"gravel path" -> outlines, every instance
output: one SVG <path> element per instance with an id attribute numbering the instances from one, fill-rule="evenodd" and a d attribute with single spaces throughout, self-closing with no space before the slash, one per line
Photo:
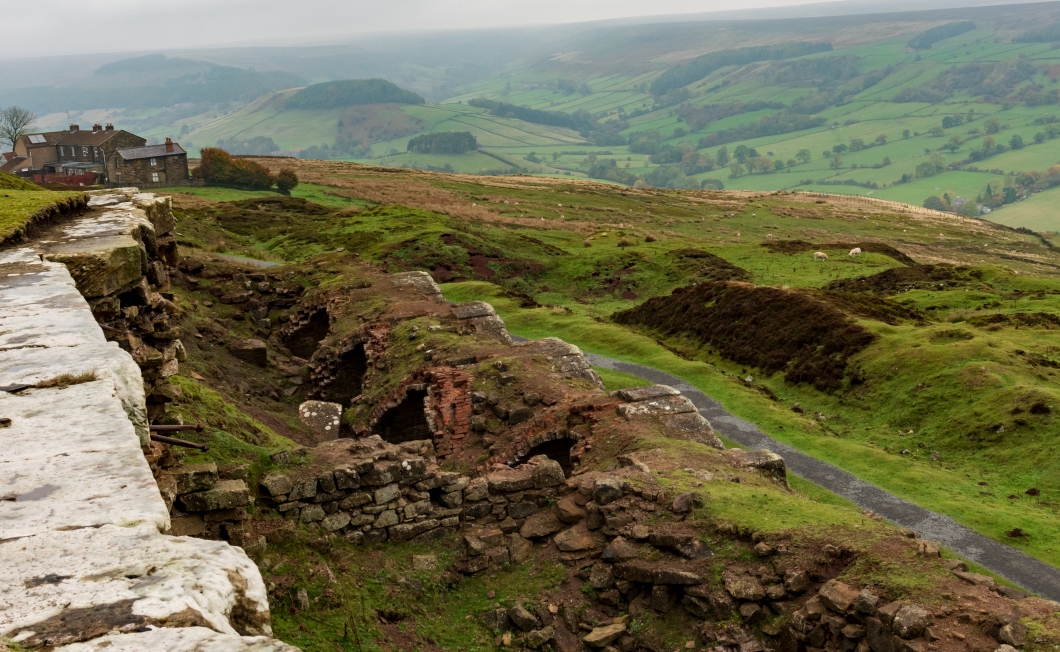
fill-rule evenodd
<path id="1" fill-rule="evenodd" d="M 1028 556 L 1021 551 L 988 538 L 946 516 L 928 510 L 893 495 L 839 468 L 811 457 L 760 432 L 756 426 L 729 413 L 718 402 L 679 378 L 652 368 L 620 361 L 594 354 L 585 354 L 594 366 L 627 373 L 655 383 L 669 385 L 686 395 L 719 433 L 749 449 L 767 449 L 784 457 L 788 470 L 800 477 L 815 483 L 896 524 L 915 530 L 925 538 L 939 542 L 966 558 L 983 566 L 1031 592 L 1060 602 L 1060 570 Z"/>

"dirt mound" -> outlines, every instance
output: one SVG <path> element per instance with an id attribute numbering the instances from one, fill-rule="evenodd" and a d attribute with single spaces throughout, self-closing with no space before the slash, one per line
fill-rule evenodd
<path id="1" fill-rule="evenodd" d="M 945 264 L 936 265 L 918 265 L 902 268 L 893 268 L 870 276 L 832 281 L 823 288 L 832 291 L 871 293 L 885 295 L 892 295 L 913 289 L 932 290 L 947 290 L 974 285 L 982 277 L 977 270 Z"/>
<path id="2" fill-rule="evenodd" d="M 857 382 L 861 379 L 849 366 L 847 360 L 874 341 L 874 335 L 832 306 L 804 294 L 766 287 L 753 287 L 720 282 L 694 285 L 675 290 L 671 296 L 654 298 L 635 308 L 617 313 L 613 316 L 617 323 L 646 326 L 670 335 L 687 335 L 717 349 L 722 355 L 739 363 L 757 367 L 768 374 L 784 370 L 786 380 L 797 383 L 806 382 L 823 391 L 836 391 L 846 379 Z"/>
<path id="3" fill-rule="evenodd" d="M 791 254 L 810 251 L 816 251 L 830 249 L 850 249 L 859 248 L 864 252 L 878 253 L 889 257 L 905 265 L 913 266 L 917 265 L 915 260 L 892 246 L 878 242 L 828 243 L 820 243 L 816 244 L 801 240 L 785 240 L 761 243 L 772 253 L 784 253 Z"/>
<path id="4" fill-rule="evenodd" d="M 715 281 L 753 281 L 753 275 L 747 271 L 714 254 L 699 249 L 687 248 L 671 251 L 667 255 L 672 261 L 671 265 L 686 273 L 682 276 L 691 276 L 699 280 L 710 282 Z"/>
<path id="5" fill-rule="evenodd" d="M 279 196 L 215 204 L 209 211 L 224 229 L 243 236 L 251 236 L 261 241 L 266 241 L 286 235 L 308 243 L 321 243 L 332 238 L 324 235 L 324 227 L 334 214 L 333 209 L 299 198 Z"/>

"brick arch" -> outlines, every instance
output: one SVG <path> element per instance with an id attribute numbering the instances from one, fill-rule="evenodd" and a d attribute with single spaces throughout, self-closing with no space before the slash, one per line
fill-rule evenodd
<path id="1" fill-rule="evenodd" d="M 317 302 L 300 306 L 288 319 L 287 323 L 277 333 L 278 337 L 293 354 L 304 359 L 310 359 L 330 330 L 330 323 L 331 319 L 328 302 Z"/>
<path id="2" fill-rule="evenodd" d="M 472 378 L 465 370 L 449 367 L 433 367 L 418 370 L 405 379 L 370 411 L 366 425 L 356 431 L 356 436 L 366 436 L 377 433 L 383 421 L 391 411 L 398 409 L 408 400 L 410 393 L 425 393 L 424 414 L 438 458 L 444 458 L 454 453 L 463 443 L 470 431 L 471 406 L 470 385 Z"/>
<path id="3" fill-rule="evenodd" d="M 388 330 L 384 327 L 372 328 L 363 327 L 333 345 L 319 349 L 310 363 L 309 382 L 310 386 L 309 395 L 326 400 L 340 402 L 348 408 L 350 400 L 361 394 L 365 385 L 369 382 L 373 372 L 385 349 Z"/>
<path id="4" fill-rule="evenodd" d="M 535 437 L 529 438 L 522 443 L 522 448 L 515 454 L 512 465 L 521 464 L 538 455 L 544 455 L 559 463 L 568 478 L 573 473 L 573 462 L 576 457 L 581 457 L 576 453 L 581 450 L 582 438 L 575 431 L 553 431 L 541 433 Z"/>

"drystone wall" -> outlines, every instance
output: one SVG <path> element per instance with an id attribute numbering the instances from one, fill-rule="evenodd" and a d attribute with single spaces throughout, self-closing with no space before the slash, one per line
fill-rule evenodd
<path id="1" fill-rule="evenodd" d="M 149 443 L 147 393 L 155 389 L 157 379 L 176 370 L 177 338 L 156 338 L 172 345 L 172 357 L 159 351 L 161 360 L 145 375 L 137 363 L 135 341 L 108 342 L 96 318 L 123 318 L 140 333 L 166 311 L 165 275 L 173 221 L 169 200 L 125 189 L 91 197 L 89 213 L 20 247 L 0 252 L 0 558 L 0 636 L 30 648 L 70 650 L 165 650 L 173 652 L 216 650 L 295 651 L 272 637 L 266 589 L 257 568 L 242 549 L 220 542 L 168 535 L 171 520 L 142 448 Z"/>

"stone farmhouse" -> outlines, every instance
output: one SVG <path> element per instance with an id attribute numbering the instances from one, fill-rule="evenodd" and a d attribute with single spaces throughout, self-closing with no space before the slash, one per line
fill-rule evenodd
<path id="1" fill-rule="evenodd" d="M 83 130 L 76 124 L 71 124 L 68 130 L 25 134 L 16 141 L 12 152 L 5 153 L 0 161 L 0 170 L 42 182 L 87 185 L 102 183 L 112 185 L 121 183 L 145 186 L 183 181 L 188 178 L 187 159 L 185 151 L 167 137 L 165 145 L 148 146 L 145 138 L 123 130 L 115 129 L 112 124 L 92 126 L 91 130 Z"/>

